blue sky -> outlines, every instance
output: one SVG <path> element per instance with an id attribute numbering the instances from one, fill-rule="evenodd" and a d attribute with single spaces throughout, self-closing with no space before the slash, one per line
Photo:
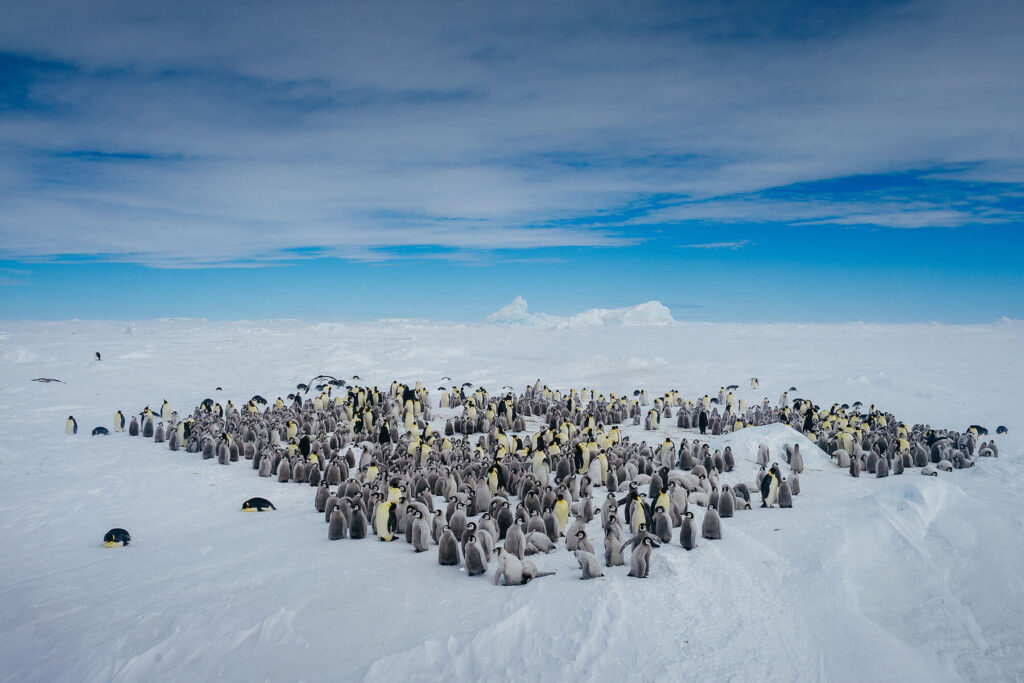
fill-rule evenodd
<path id="1" fill-rule="evenodd" d="M 1024 40 L 1024 7 L 1014 2 L 737 2 L 368 4 L 183 2 L 167 7 L 111 2 L 94 7 L 61 1 L 6 8 L 0 31 L 0 318 L 291 317 L 340 321 L 395 316 L 477 321 L 521 293 L 533 309 L 558 315 L 660 299 L 681 320 L 977 322 L 1024 317 Z"/>

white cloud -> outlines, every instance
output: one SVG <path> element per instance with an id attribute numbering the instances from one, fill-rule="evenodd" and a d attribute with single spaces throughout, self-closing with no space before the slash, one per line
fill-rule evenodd
<path id="1" fill-rule="evenodd" d="M 1020 217 L 904 200 L 870 208 L 853 201 L 769 201 L 751 196 L 767 188 L 842 176 L 933 168 L 963 168 L 950 179 L 1024 182 L 1024 94 L 1017 66 L 1024 62 L 1024 12 L 1016 2 L 975 3 L 919 1 L 818 16 L 797 10 L 766 12 L 756 3 L 684 4 L 648 10 L 603 3 L 475 5 L 271 3 L 178 3 L 155 10 L 124 2 L 95 7 L 58 0 L 8 7 L 0 31 L 3 50 L 70 65 L 32 82 L 26 96 L 46 108 L 0 113 L 0 256 L 81 254 L 167 265 L 295 260 L 288 247 L 317 247 L 345 258 L 379 258 L 379 249 L 419 246 L 474 250 L 623 245 L 642 238 L 647 224 L 658 221 L 801 221 L 811 225 L 951 226 Z M 630 202 L 664 194 L 697 201 L 614 220 Z M 164 155 L 155 161 L 59 157 L 74 150 Z M 585 225 L 586 219 L 605 214 L 609 223 Z"/>
<path id="2" fill-rule="evenodd" d="M 736 250 L 741 248 L 750 243 L 750 240 L 740 240 L 738 241 L 724 242 L 702 243 L 678 245 L 681 248 L 690 248 L 714 250 L 719 249 Z"/>

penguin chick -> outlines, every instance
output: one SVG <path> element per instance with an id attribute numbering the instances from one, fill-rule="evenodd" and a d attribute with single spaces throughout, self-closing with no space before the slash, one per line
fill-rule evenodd
<path id="1" fill-rule="evenodd" d="M 447 566 L 457 566 L 459 563 L 459 545 L 455 535 L 450 526 L 445 525 L 439 543 L 439 550 L 438 559 L 440 565 Z"/>
<path id="2" fill-rule="evenodd" d="M 597 578 L 604 576 L 597 558 L 593 553 L 585 550 L 576 550 L 574 554 L 582 572 L 581 580 L 585 580 Z"/>
<path id="3" fill-rule="evenodd" d="M 540 553 L 546 554 L 554 550 L 555 545 L 546 534 L 541 534 L 538 532 L 532 532 L 526 536 L 524 551 L 524 555 L 530 555 Z"/>
<path id="4" fill-rule="evenodd" d="M 594 555 L 594 549 L 589 539 L 587 538 L 585 529 L 582 529 L 575 534 L 577 541 L 576 546 L 577 550 L 581 550 Z"/>
<path id="5" fill-rule="evenodd" d="M 328 539 L 333 541 L 345 538 L 347 529 L 344 517 L 339 506 L 335 505 L 330 517 L 328 532 Z"/>
<path id="6" fill-rule="evenodd" d="M 623 566 L 625 563 L 621 550 L 622 542 L 616 534 L 611 526 L 607 526 L 604 540 L 605 556 L 605 562 L 607 567 L 618 566 Z"/>
<path id="7" fill-rule="evenodd" d="M 468 576 L 473 576 L 486 573 L 487 567 L 487 562 L 482 549 L 475 535 L 469 537 L 468 541 L 465 548 L 465 562 Z"/>
<path id="8" fill-rule="evenodd" d="M 683 548 L 688 551 L 696 548 L 697 530 L 692 511 L 686 511 L 680 534 L 680 542 Z"/>
<path id="9" fill-rule="evenodd" d="M 646 536 L 634 549 L 632 553 L 630 572 L 626 575 L 638 578 L 646 578 L 649 573 L 652 548 L 658 546 L 650 536 Z"/>
<path id="10" fill-rule="evenodd" d="M 702 537 L 711 540 L 721 540 L 721 522 L 716 508 L 712 506 L 706 510 L 702 526 Z"/>
<path id="11" fill-rule="evenodd" d="M 413 513 L 411 541 L 415 552 L 423 552 L 428 550 L 431 536 L 430 526 L 424 518 L 422 511 L 417 509 Z"/>

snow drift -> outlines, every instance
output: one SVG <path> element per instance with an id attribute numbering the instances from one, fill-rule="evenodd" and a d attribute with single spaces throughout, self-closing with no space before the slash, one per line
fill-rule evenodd
<path id="1" fill-rule="evenodd" d="M 1019 680 L 1024 678 L 1021 487 L 1022 326 L 673 324 L 584 326 L 571 336 L 543 326 L 427 325 L 394 322 L 320 327 L 294 322 L 137 321 L 137 334 L 125 334 L 125 322 L 0 323 L 0 597 L 0 679 L 16 681 L 290 680 L 623 680 L 662 678 L 694 680 Z M 521 387 L 539 377 L 559 388 L 585 385 L 607 393 L 647 387 L 653 397 L 672 387 L 693 398 L 735 382 L 737 398 L 773 401 L 792 385 L 825 407 L 835 401 L 873 403 L 909 421 L 962 428 L 973 422 L 988 426 L 1001 455 L 949 474 L 851 478 L 796 432 L 777 424 L 707 439 L 713 449 L 732 445 L 738 468 L 725 480 L 752 482 L 756 444 L 765 443 L 788 475 L 781 446 L 799 442 L 806 466 L 793 510 L 745 510 L 723 521 L 723 538 L 683 552 L 677 540 L 655 552 L 649 580 L 630 579 L 623 567 L 605 569 L 605 578 L 580 582 L 576 560 L 562 548 L 536 561 L 555 575 L 519 588 L 495 587 L 487 577 L 468 578 L 461 568 L 437 566 L 436 553 L 415 554 L 404 542 L 328 541 L 323 516 L 314 510 L 311 487 L 258 478 L 246 465 L 221 466 L 140 438 L 87 436 L 94 425 L 110 425 L 114 410 L 133 412 L 166 399 L 180 411 L 209 396 L 240 403 L 257 392 L 270 399 L 323 372 L 385 386 L 393 380 Z M 115 525 L 132 532 L 131 547 L 103 549 L 102 534 Z M 670 425 L 658 432 L 624 429 L 635 441 L 694 436 Z M 238 511 L 243 499 L 268 497 L 279 511 L 250 515 Z M 78 436 L 63 434 L 68 413 L 80 421 Z M 31 382 L 42 374 L 66 383 Z"/>

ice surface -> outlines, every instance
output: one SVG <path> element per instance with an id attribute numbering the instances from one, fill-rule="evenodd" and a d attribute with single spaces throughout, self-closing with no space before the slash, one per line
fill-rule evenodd
<path id="1" fill-rule="evenodd" d="M 0 323 L 0 664 L 0 678 L 13 681 L 294 680 L 882 680 L 1018 680 L 1024 677 L 1024 581 L 1024 512 L 1020 502 L 1024 327 L 1013 321 L 978 326 L 782 325 L 701 324 L 544 326 L 440 325 L 397 321 L 349 325 L 312 325 L 295 322 L 163 321 Z M 775 425 L 710 439 L 713 448 L 732 444 L 738 468 L 723 481 L 753 481 L 756 446 L 801 443 L 806 469 L 792 510 L 754 508 L 723 521 L 723 538 L 686 553 L 676 544 L 656 550 L 649 580 L 627 578 L 627 567 L 605 568 L 605 578 L 580 582 L 576 559 L 562 547 L 536 562 L 559 573 L 517 588 L 495 587 L 488 576 L 469 579 L 461 568 L 439 567 L 434 550 L 417 556 L 405 542 L 329 541 L 309 486 L 259 479 L 245 462 L 226 467 L 125 434 L 90 438 L 92 426 L 110 426 L 115 409 L 136 412 L 146 405 L 188 410 L 207 396 L 241 403 L 252 395 L 282 396 L 320 372 L 382 385 L 420 379 L 429 388 L 467 381 L 493 389 L 536 381 L 620 393 L 646 387 L 653 395 L 674 388 L 693 398 L 734 383 L 748 403 L 790 388 L 822 405 L 858 400 L 935 427 L 987 426 L 1000 447 L 1000 458 L 934 478 L 917 475 L 852 479 L 791 429 Z M 126 549 L 103 549 L 102 534 L 115 525 L 129 529 L 134 542 Z M 253 495 L 272 499 L 278 512 L 243 515 L 239 504 Z M 672 427 L 656 433 L 627 428 L 633 440 L 694 438 Z M 68 413 L 79 419 L 79 435 L 63 434 Z M 40 375 L 62 379 L 67 384 L 31 382 Z M 601 534 L 593 523 L 587 529 L 600 551 Z M 995 438 L 997 424 L 1008 425 L 1010 434 Z"/>

